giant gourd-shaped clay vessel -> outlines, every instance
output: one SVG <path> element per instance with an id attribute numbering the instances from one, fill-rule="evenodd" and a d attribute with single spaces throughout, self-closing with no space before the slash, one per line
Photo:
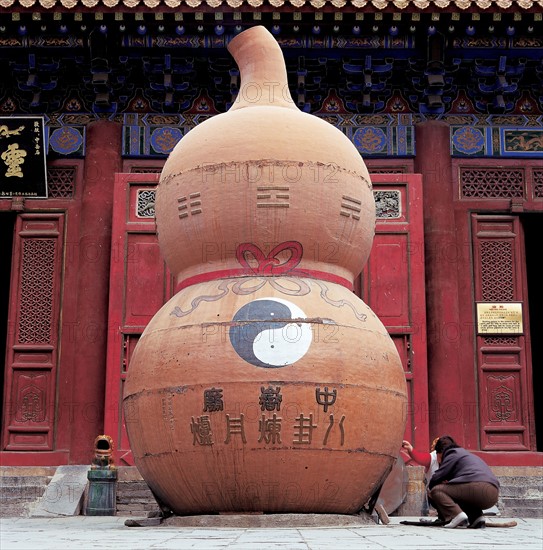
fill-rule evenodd
<path id="1" fill-rule="evenodd" d="M 164 166 L 156 196 L 156 217 L 160 248 L 170 269 L 177 276 L 178 292 L 152 319 L 133 352 L 125 388 L 124 402 L 128 433 L 136 465 L 158 499 L 176 513 L 249 512 L 356 513 L 373 496 L 397 458 L 405 426 L 406 384 L 398 353 L 385 328 L 369 307 L 352 292 L 353 281 L 367 260 L 374 236 L 375 208 L 368 171 L 351 141 L 331 124 L 298 110 L 289 96 L 284 58 L 276 41 L 264 27 L 254 27 L 236 36 L 228 46 L 240 69 L 241 80 L 238 98 L 228 112 L 214 117 L 191 130 L 177 145 Z"/>

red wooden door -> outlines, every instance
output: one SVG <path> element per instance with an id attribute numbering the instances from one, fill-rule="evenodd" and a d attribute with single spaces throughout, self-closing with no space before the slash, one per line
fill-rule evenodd
<path id="1" fill-rule="evenodd" d="M 402 359 L 408 385 L 410 404 L 406 412 L 408 423 L 406 435 L 415 445 L 425 449 L 428 445 L 428 421 L 423 230 L 421 177 L 417 175 L 372 175 L 378 214 L 375 240 L 370 260 L 357 284 L 356 291 L 381 319 L 391 334 Z M 109 330 L 106 400 L 105 433 L 113 437 L 117 448 L 116 457 L 119 464 L 133 464 L 124 424 L 130 420 L 122 417 L 122 391 L 131 354 L 144 328 L 154 314 L 173 293 L 173 281 L 160 256 L 155 228 L 153 203 L 158 174 L 119 174 L 116 179 L 114 210 L 110 295 Z"/>
<path id="2" fill-rule="evenodd" d="M 154 212 L 154 197 L 159 174 L 118 174 L 115 181 L 110 284 L 109 319 L 106 383 L 106 395 L 104 431 L 114 439 L 116 462 L 121 465 L 133 465 L 125 424 L 131 418 L 124 418 L 122 406 L 123 387 L 132 352 L 143 330 L 153 316 L 172 294 L 172 280 L 161 256 L 156 235 Z"/>
<path id="3" fill-rule="evenodd" d="M 496 324 L 489 331 L 477 326 L 476 346 L 477 350 L 477 379 L 478 385 L 480 446 L 481 450 L 520 451 L 535 450 L 535 441 L 531 441 L 531 434 L 535 434 L 532 400 L 532 377 L 529 338 L 529 316 L 524 267 L 526 262 L 523 254 L 524 246 L 520 220 L 518 216 L 483 214 L 471 214 L 472 228 L 475 301 L 481 306 L 507 309 L 514 303 L 521 312 L 522 325 L 513 329 L 507 327 L 502 331 Z"/>
<path id="4" fill-rule="evenodd" d="M 17 216 L 15 230 L 9 304 L 4 391 L 4 410 L 2 430 L 2 451 L 53 451 L 55 446 L 56 411 L 61 295 L 61 275 L 64 250 L 64 233 L 65 215 L 61 213 L 24 213 Z"/>
<path id="5" fill-rule="evenodd" d="M 416 448 L 425 449 L 429 444 L 429 427 L 426 326 L 422 176 L 413 174 L 376 174 L 371 177 L 373 185 L 377 216 L 375 239 L 368 263 L 361 276 L 360 295 L 382 321 L 395 343 L 402 360 L 408 388 L 409 405 L 406 411 L 407 423 L 405 437 L 411 441 Z"/>

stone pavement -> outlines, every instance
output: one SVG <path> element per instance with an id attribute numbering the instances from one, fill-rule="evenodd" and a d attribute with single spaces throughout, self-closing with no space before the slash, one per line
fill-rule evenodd
<path id="1" fill-rule="evenodd" d="M 369 524 L 356 526 L 296 527 L 178 527 L 166 525 L 155 527 L 126 527 L 124 523 L 127 517 L 106 517 L 75 516 L 63 518 L 0 518 L 0 550 L 47 550 L 51 549 L 82 550 L 92 549 L 111 550 L 181 549 L 212 550 L 217 548 L 253 550 L 285 549 L 290 550 L 361 550 L 365 549 L 420 550 L 450 549 L 535 550 L 543 549 L 543 519 L 515 519 L 517 525 L 511 528 L 461 529 L 452 530 L 441 528 L 409 526 L 401 525 L 399 521 L 417 518 L 391 517 L 389 525 Z M 508 522 L 509 518 L 497 517 L 487 521 Z"/>

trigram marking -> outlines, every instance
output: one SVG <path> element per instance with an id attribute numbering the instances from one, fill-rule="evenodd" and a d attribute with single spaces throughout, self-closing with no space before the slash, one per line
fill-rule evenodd
<path id="1" fill-rule="evenodd" d="M 355 220 L 360 220 L 361 204 L 362 204 L 360 200 L 350 197 L 346 195 L 342 195 L 342 200 L 340 214 L 342 216 L 351 217 Z"/>
<path id="2" fill-rule="evenodd" d="M 186 196 L 180 197 L 178 200 L 178 204 L 179 218 L 182 219 L 192 215 L 198 214 L 202 212 L 200 196 L 199 192 L 191 193 L 188 197 Z"/>
<path id="3" fill-rule="evenodd" d="M 289 208 L 289 186 L 259 186 L 257 189 L 257 208 Z"/>

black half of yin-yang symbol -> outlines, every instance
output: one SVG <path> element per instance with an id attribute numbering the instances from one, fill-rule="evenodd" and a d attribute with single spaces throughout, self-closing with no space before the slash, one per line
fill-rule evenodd
<path id="1" fill-rule="evenodd" d="M 293 364 L 306 354 L 311 344 L 312 340 L 311 326 L 305 320 L 305 314 L 299 307 L 289 301 L 277 298 L 265 298 L 255 300 L 243 306 L 235 313 L 230 330 L 230 341 L 237 354 L 247 362 L 257 367 L 270 368 L 278 368 Z"/>

